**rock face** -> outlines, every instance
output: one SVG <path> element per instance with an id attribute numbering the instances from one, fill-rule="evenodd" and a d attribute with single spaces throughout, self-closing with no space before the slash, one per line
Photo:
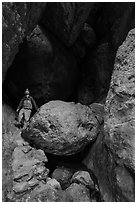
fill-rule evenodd
<path id="1" fill-rule="evenodd" d="M 12 188 L 12 176 L 11 178 L 12 172 L 12 151 L 13 153 L 15 146 L 16 148 L 16 143 L 14 140 L 14 139 L 16 140 L 18 134 L 18 130 L 17 129 L 14 125 L 14 122 L 15 114 L 12 108 L 5 104 L 3 104 L 2 109 L 2 200 L 5 202 L 7 198 L 7 192 L 9 192 Z"/>
<path id="2" fill-rule="evenodd" d="M 46 156 L 42 150 L 35 150 L 37 149 L 31 147 L 26 141 L 25 143 L 18 132 L 18 136 L 14 150 L 11 152 L 12 160 L 8 160 L 8 162 L 11 162 L 11 172 L 10 177 L 11 179 L 8 184 L 10 187 L 6 188 L 7 192 L 6 197 L 6 201 L 11 202 L 19 201 L 17 202 L 27 201 L 30 196 L 33 195 L 34 192 L 37 193 L 38 189 L 41 188 L 41 184 L 45 185 L 47 177 L 48 177 L 49 170 L 45 167 L 45 163 L 48 161 Z M 4 198 L 3 201 L 5 200 Z"/>
<path id="3" fill-rule="evenodd" d="M 17 2 L 11 3 L 13 2 L 4 2 L 2 5 L 3 16 L 2 25 L 2 51 L 2 55 L 3 69 L 2 67 L 3 73 L 3 80 L 4 78 L 7 70 L 13 61 L 14 58 L 18 51 L 19 45 L 21 42 L 22 44 L 23 39 L 26 35 L 27 34 L 31 32 L 37 23 L 42 12 L 46 5 L 46 3 L 34 3 L 20 2 L 22 3 Z"/>
<path id="4" fill-rule="evenodd" d="M 95 3 L 88 3 L 80 2 L 82 3 L 72 2 L 55 2 L 53 3 L 47 3 L 47 6 L 46 11 L 43 15 L 42 19 L 41 20 L 44 25 L 52 32 L 67 46 L 72 46 L 75 41 L 77 38 L 91 10 Z M 52 14 L 52 19 L 51 17 Z"/>
<path id="5" fill-rule="evenodd" d="M 35 114 L 31 120 L 29 127 L 23 131 L 22 136 L 29 141 L 32 141 L 35 145 L 49 153 L 57 155 L 71 155 L 76 153 L 80 151 L 89 143 L 95 140 L 99 131 L 99 124 L 93 113 L 93 111 L 89 108 L 80 104 L 69 103 L 60 101 L 52 101 L 40 107 L 40 112 Z"/>
<path id="6" fill-rule="evenodd" d="M 135 169 L 135 123 L 135 72 L 135 31 L 131 30 L 128 35 L 126 39 L 122 45 L 118 50 L 115 62 L 114 68 L 114 72 L 112 76 L 111 83 L 106 102 L 105 110 L 106 114 L 104 127 L 105 133 L 105 142 L 112 153 L 113 157 L 118 166 L 113 172 L 117 178 L 116 185 L 119 189 L 117 190 L 116 197 L 117 201 L 124 201 L 124 199 L 128 201 L 134 201 L 134 183 L 133 176 Z M 121 177 L 123 178 L 121 181 Z M 123 196 L 123 198 L 120 197 Z"/>
<path id="7" fill-rule="evenodd" d="M 2 144 L 3 151 L 3 155 L 2 159 L 3 159 L 2 165 L 3 171 L 2 170 L 3 181 L 2 179 L 3 194 L 2 198 L 3 202 L 19 202 L 26 201 L 30 195 L 30 191 L 33 194 L 34 191 L 36 193 L 43 183 L 44 186 L 46 182 L 46 181 L 49 171 L 45 166 L 46 161 L 47 163 L 47 158 L 45 154 L 42 150 L 37 150 L 33 148 L 26 142 L 21 138 L 21 133 L 19 129 L 14 126 L 15 118 L 15 114 L 13 110 L 8 106 L 5 104 L 3 104 L 3 133 L 3 146 Z"/>
<path id="8" fill-rule="evenodd" d="M 39 185 L 39 181 L 43 180 L 47 180 L 46 179 L 48 175 L 49 171 L 44 165 L 46 161 L 47 163 L 47 159 L 43 151 L 41 150 L 36 150 L 28 145 L 20 145 L 14 149 L 13 156 L 13 161 L 12 165 L 14 182 L 13 183 L 13 190 L 15 194 L 23 193 L 25 192 L 26 193 L 38 185 Z"/>
<path id="9" fill-rule="evenodd" d="M 6 86 L 8 93 L 10 93 L 13 98 L 17 100 L 16 97 L 20 95 L 21 91 L 24 92 L 25 88 L 28 87 L 30 91 L 32 96 L 33 96 L 39 105 L 43 104 L 47 101 L 57 99 L 64 100 L 70 97 L 73 92 L 75 88 L 77 71 L 77 68 L 75 59 L 53 36 L 39 26 L 36 26 L 32 33 L 27 38 L 27 40 L 19 55 L 16 58 L 13 64 L 7 77 L 7 81 L 10 78 L 11 83 Z M 14 90 L 11 84 L 15 84 L 16 89 Z M 17 68 L 20 67 L 20 69 Z"/>
<path id="10" fill-rule="evenodd" d="M 88 168 L 92 169 L 98 179 L 100 190 L 102 194 L 104 201 L 114 201 L 125 202 L 123 201 L 133 202 L 135 198 L 134 175 L 135 162 L 134 159 L 135 129 L 134 125 L 135 115 L 135 75 L 134 71 L 135 65 L 134 51 L 135 47 L 135 40 L 134 42 L 135 35 L 134 30 L 131 30 L 123 44 L 119 47 L 115 61 L 114 70 L 111 81 L 110 87 L 106 101 L 105 109 L 104 126 L 104 131 L 99 135 L 97 140 L 90 151 L 88 155 L 84 161 Z"/>

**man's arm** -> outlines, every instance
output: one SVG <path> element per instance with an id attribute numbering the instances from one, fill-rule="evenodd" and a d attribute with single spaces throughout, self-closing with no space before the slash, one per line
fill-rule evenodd
<path id="1" fill-rule="evenodd" d="M 35 101 L 31 96 L 31 101 L 35 110 L 37 111 L 38 110 L 38 106 L 37 106 Z"/>
<path id="2" fill-rule="evenodd" d="M 24 97 L 23 97 L 20 102 L 18 106 L 16 111 L 18 112 L 22 107 L 24 99 Z"/>

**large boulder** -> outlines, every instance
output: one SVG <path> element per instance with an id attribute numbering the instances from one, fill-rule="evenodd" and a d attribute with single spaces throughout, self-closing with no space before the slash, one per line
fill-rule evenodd
<path id="1" fill-rule="evenodd" d="M 28 87 L 32 95 L 35 99 L 39 105 L 43 104 L 48 101 L 56 99 L 65 100 L 69 98 L 73 92 L 75 88 L 77 72 L 77 68 L 75 58 L 66 50 L 64 46 L 60 44 L 54 36 L 49 33 L 39 26 L 36 26 L 32 33 L 28 36 L 26 41 L 21 49 L 8 73 L 7 78 L 7 82 L 5 86 L 6 91 L 10 94 L 14 101 L 19 101 L 19 96 L 21 97 L 26 87 Z M 15 90 L 11 84 L 15 85 L 16 89 Z"/>
<path id="2" fill-rule="evenodd" d="M 41 20 L 43 25 L 49 29 L 51 31 L 67 46 L 72 46 L 73 44 L 76 40 L 90 12 L 94 7 L 94 1 L 93 3 L 89 2 L 54 2 L 50 3 L 47 3 L 47 6 L 46 11 L 43 15 Z"/>
<path id="3" fill-rule="evenodd" d="M 29 127 L 22 132 L 22 136 L 29 141 L 33 142 L 35 145 L 49 153 L 57 155 L 72 155 L 83 150 L 86 145 L 94 141 L 97 137 L 99 130 L 99 124 L 91 108 L 84 106 L 80 104 L 69 103 L 61 101 L 52 101 L 46 104 L 45 104 L 40 108 L 39 112 L 35 114 L 32 118 L 30 122 Z"/>
<path id="4" fill-rule="evenodd" d="M 107 202 L 111 201 L 117 201 L 122 202 L 126 201 L 130 202 L 135 200 L 135 188 L 134 184 L 135 172 L 135 154 L 134 150 L 135 140 L 135 128 L 134 124 L 135 116 L 135 75 L 134 71 L 135 67 L 135 34 L 134 30 L 131 30 L 123 44 L 119 48 L 116 56 L 113 75 L 112 76 L 110 87 L 106 101 L 105 107 L 104 126 L 104 130 L 98 137 L 96 141 L 89 152 L 84 161 L 88 168 L 92 170 L 95 174 L 98 180 L 100 190 L 103 200 Z"/>
<path id="5" fill-rule="evenodd" d="M 32 2 L 34 3 L 28 2 L 4 2 L 2 5 L 2 51 L 2 55 L 3 69 L 2 67 L 3 75 L 3 80 L 4 80 L 6 73 L 6 72 L 8 68 L 12 63 L 16 54 L 17 54 L 20 42 L 21 43 L 22 43 L 25 36 L 32 31 L 37 24 L 41 14 L 46 5 L 46 3 L 38 3 Z"/>

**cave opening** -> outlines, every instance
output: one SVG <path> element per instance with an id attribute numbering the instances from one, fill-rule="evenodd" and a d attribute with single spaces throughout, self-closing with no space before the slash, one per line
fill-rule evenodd
<path id="1" fill-rule="evenodd" d="M 97 57 L 95 52 L 98 52 L 96 46 L 92 51 L 90 55 L 87 51 L 86 56 L 82 59 L 77 60 L 77 64 L 78 70 L 74 75 L 74 79 L 75 82 L 72 87 L 70 85 L 70 93 L 66 96 L 65 91 L 63 97 L 62 92 L 61 88 L 61 94 L 58 92 L 55 95 L 55 91 L 54 87 L 58 85 L 63 87 L 63 84 L 61 80 L 62 85 L 53 81 L 53 93 L 50 93 L 50 81 L 46 83 L 46 89 L 47 97 L 45 98 L 42 97 L 41 88 L 43 82 L 37 82 L 37 71 L 33 70 L 33 63 L 29 69 L 30 63 L 28 63 L 30 57 L 27 44 L 27 40 L 25 38 L 23 42 L 24 43 L 20 44 L 19 50 L 12 64 L 7 71 L 5 79 L 2 86 L 3 90 L 3 101 L 10 105 L 15 109 L 19 103 L 24 94 L 25 89 L 28 88 L 32 96 L 36 101 L 39 107 L 45 103 L 51 100 L 62 100 L 68 102 L 73 102 L 77 103 L 79 102 L 85 105 L 89 105 L 94 102 L 100 102 L 104 101 L 108 91 L 113 67 L 114 60 L 114 53 L 112 53 L 113 56 L 109 57 L 107 56 L 104 62 L 105 57 L 100 59 Z M 55 67 L 52 69 L 52 73 L 49 73 L 48 76 L 50 78 L 55 77 L 53 76 L 54 70 L 56 73 Z M 60 76 L 58 75 L 59 79 L 63 77 L 60 72 Z M 110 48 L 106 51 L 109 52 Z M 43 76 L 38 77 L 42 78 Z M 100 69 L 99 71 L 98 66 Z M 38 66 L 40 65 L 35 65 Z"/>

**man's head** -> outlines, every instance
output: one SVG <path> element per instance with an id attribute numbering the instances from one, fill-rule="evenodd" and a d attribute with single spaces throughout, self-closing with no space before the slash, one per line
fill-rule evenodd
<path id="1" fill-rule="evenodd" d="M 26 97 L 29 97 L 30 93 L 28 89 L 26 89 L 24 93 Z"/>

